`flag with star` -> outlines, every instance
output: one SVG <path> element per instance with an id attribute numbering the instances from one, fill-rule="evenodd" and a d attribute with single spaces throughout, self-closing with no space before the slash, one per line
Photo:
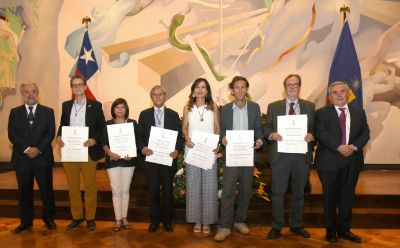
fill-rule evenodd
<path id="1" fill-rule="evenodd" d="M 348 104 L 356 106 L 363 108 L 362 82 L 360 66 L 348 22 L 345 20 L 341 33 L 335 52 L 333 60 L 331 65 L 329 77 L 328 86 L 332 83 L 336 81 L 342 81 L 348 84 L 350 88 Z M 331 103 L 330 102 L 327 96 L 327 104 Z"/>
<path id="2" fill-rule="evenodd" d="M 83 39 L 82 44 L 78 58 L 75 71 L 75 75 L 81 74 L 80 75 L 84 76 L 87 81 L 99 70 L 94 51 L 89 37 L 88 30 L 86 30 Z M 88 86 L 85 93 L 87 98 L 95 101 L 95 97 L 92 93 Z"/>

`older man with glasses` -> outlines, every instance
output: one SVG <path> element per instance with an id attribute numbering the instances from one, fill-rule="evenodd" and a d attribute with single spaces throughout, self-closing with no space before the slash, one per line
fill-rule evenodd
<path id="1" fill-rule="evenodd" d="M 304 202 L 304 190 L 308 177 L 312 160 L 314 140 L 313 131 L 314 127 L 315 105 L 308 101 L 299 99 L 299 95 L 301 86 L 301 77 L 296 74 L 290 74 L 284 79 L 283 84 L 286 97 L 282 100 L 277 101 L 269 104 L 267 112 L 267 125 L 265 129 L 265 134 L 267 139 L 270 144 L 269 149 L 268 161 L 271 167 L 272 191 L 272 208 L 273 216 L 272 227 L 267 236 L 270 239 L 278 239 L 281 235 L 281 230 L 284 225 L 284 197 L 288 187 L 289 177 L 291 180 L 291 209 L 289 219 L 289 224 L 291 232 L 304 238 L 309 238 L 310 234 L 303 226 L 302 214 Z M 284 115 L 307 115 L 307 128 L 308 132 L 303 139 L 308 143 L 308 150 L 306 154 L 292 153 L 284 153 L 278 152 L 278 142 L 282 141 L 282 136 L 277 132 L 278 124 L 277 117 Z"/>

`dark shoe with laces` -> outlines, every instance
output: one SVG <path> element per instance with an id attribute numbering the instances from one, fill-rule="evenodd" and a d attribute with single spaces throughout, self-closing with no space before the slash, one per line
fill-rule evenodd
<path id="1" fill-rule="evenodd" d="M 336 243 L 338 241 L 337 237 L 336 232 L 326 232 L 326 236 L 325 237 L 326 241 L 330 242 L 331 243 Z"/>
<path id="2" fill-rule="evenodd" d="M 281 236 L 281 232 L 280 230 L 276 228 L 272 228 L 269 232 L 267 236 L 268 236 L 269 239 L 274 239 L 274 240 L 279 238 Z"/>
<path id="3" fill-rule="evenodd" d="M 14 233 L 19 233 L 32 227 L 32 224 L 20 224 L 15 230 L 14 228 Z"/>
<path id="4" fill-rule="evenodd" d="M 95 230 L 96 228 L 96 224 L 94 220 L 87 220 L 87 228 L 90 230 Z"/>
<path id="5" fill-rule="evenodd" d="M 349 231 L 347 232 L 339 232 L 338 235 L 341 239 L 342 238 L 346 239 L 352 242 L 359 243 L 363 242 L 362 241 L 360 237 Z"/>
<path id="6" fill-rule="evenodd" d="M 67 224 L 66 230 L 71 230 L 76 228 L 82 224 L 83 223 L 83 219 L 73 219 L 71 223 L 68 226 Z"/>
<path id="7" fill-rule="evenodd" d="M 290 228 L 290 231 L 296 235 L 300 236 L 304 238 L 310 238 L 310 233 L 302 227 L 298 227 L 296 228 Z"/>
<path id="8" fill-rule="evenodd" d="M 53 221 L 47 221 L 49 222 L 45 222 L 45 226 L 46 226 L 48 230 L 55 230 L 57 227 L 55 222 Z"/>

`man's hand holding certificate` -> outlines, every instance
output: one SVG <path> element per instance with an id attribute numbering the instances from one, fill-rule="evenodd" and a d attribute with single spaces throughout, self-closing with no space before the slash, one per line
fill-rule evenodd
<path id="1" fill-rule="evenodd" d="M 185 158 L 185 162 L 189 164 L 194 165 L 201 168 L 206 170 L 211 169 L 215 161 L 215 156 L 214 149 L 217 147 L 219 139 L 219 135 L 203 132 L 195 130 L 192 135 L 191 140 L 194 144 L 194 148 L 190 148 Z"/>
<path id="2" fill-rule="evenodd" d="M 133 123 L 131 122 L 129 123 L 123 123 L 119 124 L 107 125 L 107 130 L 110 148 L 113 153 L 118 154 L 122 158 L 127 156 L 132 158 L 133 157 L 137 157 L 137 153 Z"/>
<path id="3" fill-rule="evenodd" d="M 173 159 L 170 155 L 175 149 L 177 138 L 178 132 L 172 130 L 160 128 L 153 126 L 151 128 L 149 140 L 148 144 L 148 148 L 152 151 L 152 155 L 146 157 L 146 161 L 149 162 L 161 164 L 169 166 L 172 166 Z"/>
<path id="4" fill-rule="evenodd" d="M 249 166 L 254 166 L 254 148 L 253 150 L 254 142 L 254 130 L 226 130 L 226 138 L 227 142 L 226 149 L 226 167 Z"/>
<path id="5" fill-rule="evenodd" d="M 308 144 L 305 140 L 307 133 L 307 115 L 286 115 L 282 116 L 277 116 L 277 132 L 282 136 L 282 140 L 278 141 L 278 152 L 287 153 L 296 153 L 303 154 L 307 153 Z"/>
<path id="6" fill-rule="evenodd" d="M 89 131 L 89 127 L 69 126 L 62 126 L 62 140 L 64 145 L 61 149 L 61 162 L 88 162 L 88 147 L 83 145 L 88 139 Z"/>

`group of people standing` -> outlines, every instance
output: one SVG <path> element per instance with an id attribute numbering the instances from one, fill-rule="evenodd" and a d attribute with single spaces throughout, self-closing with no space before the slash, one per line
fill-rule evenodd
<path id="1" fill-rule="evenodd" d="M 64 162 L 63 166 L 68 182 L 72 220 L 65 229 L 69 230 L 80 226 L 86 219 L 87 229 L 96 229 L 95 216 L 97 200 L 96 179 L 96 163 L 106 154 L 105 167 L 109 176 L 116 222 L 112 230 L 117 231 L 131 228 L 127 218 L 129 202 L 129 191 L 137 160 L 128 156 L 121 157 L 110 150 L 106 125 L 132 122 L 138 150 L 143 156 L 151 156 L 154 152 L 148 146 L 151 126 L 178 131 L 176 147 L 169 155 L 173 160 L 172 167 L 145 161 L 144 169 L 149 195 L 150 221 L 148 232 L 156 232 L 161 222 L 166 232 L 173 232 L 172 220 L 173 216 L 172 189 L 178 154 L 184 147 L 185 153 L 196 145 L 191 138 L 195 130 L 220 135 L 220 145 L 227 146 L 226 130 L 254 130 L 254 149 L 259 149 L 266 143 L 271 171 L 273 220 L 272 227 L 266 236 L 271 239 L 279 239 L 284 224 L 284 196 L 290 181 L 292 196 L 289 224 L 290 232 L 305 238 L 311 237 L 303 225 L 302 214 L 304 202 L 304 191 L 313 158 L 314 147 L 318 141 L 315 163 L 324 193 L 324 217 L 326 224 L 326 241 L 335 242 L 340 237 L 356 242 L 361 242 L 361 238 L 351 232 L 351 212 L 359 171 L 364 167 L 363 148 L 369 139 L 369 130 L 364 110 L 348 105 L 349 87 L 343 82 L 336 82 L 329 85 L 328 92 L 332 104 L 315 111 L 315 104 L 299 98 L 302 77 L 293 73 L 283 80 L 285 98 L 268 105 L 266 127 L 261 126 L 261 113 L 259 105 L 247 98 L 249 83 L 245 77 L 235 76 L 228 86 L 234 100 L 220 108 L 213 100 L 210 84 L 203 78 L 196 79 L 192 85 L 188 101 L 183 110 L 182 122 L 177 112 L 165 106 L 166 92 L 162 86 L 154 86 L 149 93 L 154 106 L 142 111 L 137 122 L 129 118 L 129 107 L 125 99 L 119 98 L 114 101 L 111 107 L 112 120 L 105 121 L 101 103 L 85 98 L 86 82 L 82 75 L 71 77 L 70 84 L 74 99 L 63 103 L 60 125 L 55 142 L 62 148 L 62 126 L 89 126 L 89 138 L 83 145 L 89 147 L 89 162 Z M 34 82 L 25 82 L 20 88 L 24 104 L 11 110 L 9 121 L 9 138 L 13 145 L 12 162 L 16 171 L 19 191 L 20 215 L 21 224 L 15 229 L 16 234 L 31 227 L 33 219 L 33 178 L 37 180 L 43 203 L 42 219 L 49 230 L 57 229 L 54 220 L 55 209 L 52 182 L 52 167 L 54 162 L 51 144 L 55 134 L 54 111 L 38 103 L 39 89 Z M 193 232 L 209 234 L 211 230 L 210 225 L 220 223 L 214 239 L 223 242 L 231 233 L 232 226 L 242 234 L 247 235 L 251 232 L 246 224 L 248 206 L 250 201 L 253 175 L 253 164 L 234 167 L 224 166 L 221 202 L 219 207 L 218 193 L 217 164 L 207 171 L 194 165 L 186 164 L 186 221 L 193 224 Z M 276 145 L 283 139 L 278 132 L 278 115 L 307 115 L 307 133 L 303 140 L 309 144 L 307 154 L 279 153 Z M 80 175 L 82 171 L 86 193 L 83 201 L 80 192 Z M 214 149 L 215 154 L 221 155 L 219 146 Z"/>

